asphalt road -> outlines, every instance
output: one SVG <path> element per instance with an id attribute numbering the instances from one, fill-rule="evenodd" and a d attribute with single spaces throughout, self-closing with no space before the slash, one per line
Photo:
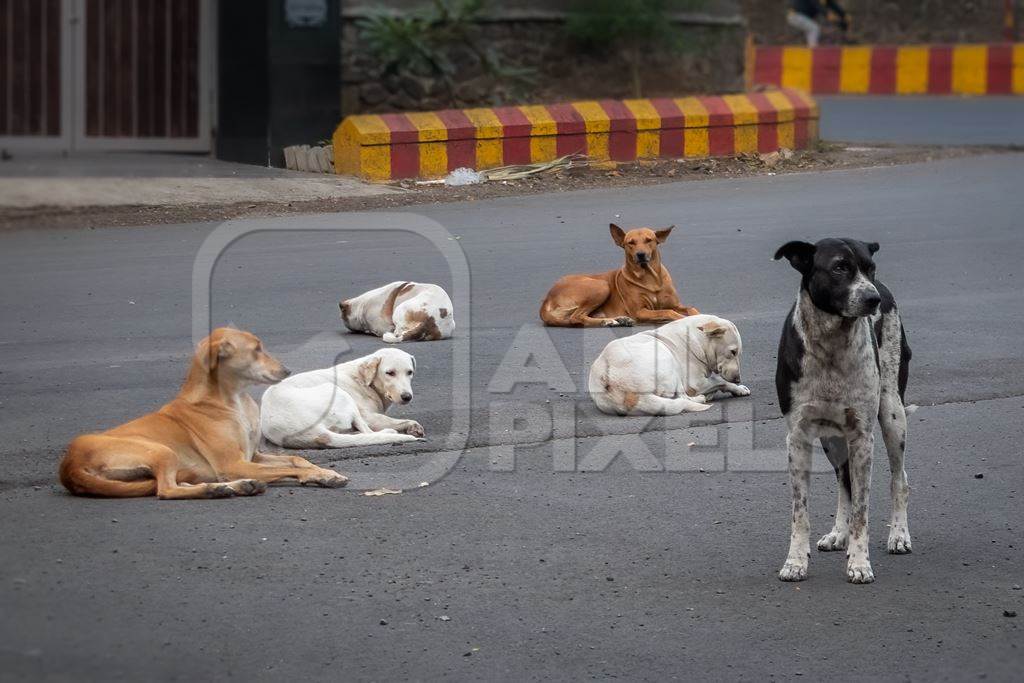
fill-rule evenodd
<path id="1" fill-rule="evenodd" d="M 957 97 L 924 96 L 920 97 L 898 96 L 889 97 L 869 96 L 816 96 L 821 108 L 821 134 L 824 139 L 850 142 L 877 143 L 968 145 L 1024 145 L 1024 98 L 1011 96 Z"/>
<path id="2" fill-rule="evenodd" d="M 211 320 L 251 328 L 296 371 L 377 348 L 375 339 L 339 332 L 337 299 L 393 279 L 434 280 L 458 292 L 459 280 L 429 240 L 391 229 L 419 213 L 448 229 L 441 248 L 464 252 L 471 279 L 471 310 L 456 311 L 461 341 L 412 345 L 419 364 L 414 403 L 394 412 L 421 420 L 429 440 L 372 457 L 329 451 L 310 453 L 364 484 L 408 476 L 454 443 L 469 447 L 447 475 L 404 494 L 366 498 L 357 491 L 274 487 L 263 497 L 222 501 L 90 500 L 70 497 L 54 482 L 62 447 L 74 434 L 115 424 L 166 401 L 182 379 L 191 343 L 193 263 L 213 225 L 0 233 L 0 423 L 7 438 L 0 445 L 0 679 L 397 679 L 765 678 L 926 680 L 1017 679 L 1024 659 L 1020 614 L 1024 609 L 1021 506 L 1024 387 L 1021 153 L 908 166 L 580 192 L 413 208 L 403 213 L 265 220 L 225 250 L 211 277 Z M 787 239 L 845 235 L 880 241 L 879 274 L 900 300 L 914 354 L 908 400 L 923 406 L 911 419 L 908 451 L 914 555 L 884 555 L 888 494 L 885 455 L 876 460 L 871 533 L 876 584 L 846 584 L 841 556 L 814 554 L 808 582 L 784 585 L 774 577 L 787 549 L 789 516 L 782 427 L 772 390 L 776 339 L 797 287 L 797 273 L 769 257 Z M 605 227 L 608 222 L 678 226 L 663 251 L 686 303 L 737 321 L 744 338 L 744 381 L 754 392 L 696 417 L 645 420 L 595 417 L 583 392 L 586 366 L 604 340 L 575 330 L 544 331 L 535 315 L 549 283 L 565 272 L 613 268 L 620 260 Z M 831 524 L 835 481 L 820 457 L 812 484 L 813 532 L 824 533 Z M 470 371 L 454 351 L 469 340 Z M 505 391 L 517 378 L 547 381 Z M 338 224 L 356 230 L 294 231 Z"/>

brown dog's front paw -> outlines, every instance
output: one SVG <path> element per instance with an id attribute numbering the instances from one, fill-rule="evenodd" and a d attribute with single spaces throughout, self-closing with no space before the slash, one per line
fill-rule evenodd
<path id="1" fill-rule="evenodd" d="M 410 423 L 405 430 L 405 433 L 418 438 L 423 438 L 425 435 L 425 431 L 422 425 L 415 421 L 410 421 Z"/>
<path id="2" fill-rule="evenodd" d="M 332 470 L 319 467 L 316 471 L 300 479 L 300 484 L 305 485 L 315 485 L 328 488 L 337 488 L 345 486 L 348 482 L 348 478 Z"/>
<path id="3" fill-rule="evenodd" d="M 230 484 L 224 483 L 213 483 L 207 485 L 205 492 L 207 498 L 211 498 L 215 499 L 232 497 L 238 494 L 236 491 Z"/>
<path id="4" fill-rule="evenodd" d="M 606 326 L 618 326 L 631 327 L 635 325 L 635 321 L 633 318 L 626 316 L 620 316 L 609 321 Z"/>
<path id="5" fill-rule="evenodd" d="M 242 496 L 249 496 L 258 495 L 266 492 L 268 486 L 266 482 L 261 481 L 254 479 L 241 479 L 229 484 L 236 494 Z"/>

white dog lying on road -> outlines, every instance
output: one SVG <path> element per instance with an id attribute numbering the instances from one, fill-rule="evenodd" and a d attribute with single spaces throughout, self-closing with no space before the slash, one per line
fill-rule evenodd
<path id="1" fill-rule="evenodd" d="M 381 349 L 367 356 L 331 367 L 295 375 L 267 389 L 262 398 L 260 414 L 261 431 L 266 439 L 277 445 L 293 448 L 333 448 L 414 441 L 425 434 L 422 427 L 417 421 L 391 418 L 384 414 L 392 403 L 408 404 L 413 398 L 411 382 L 415 369 L 415 359 L 411 354 L 395 349 Z"/>
<path id="2" fill-rule="evenodd" d="M 711 315 L 692 315 L 657 328 L 614 340 L 607 345 L 592 365 L 589 377 L 589 392 L 601 412 L 620 415 L 641 414 L 664 415 L 708 409 L 707 401 L 718 391 L 724 391 L 736 396 L 749 396 L 749 388 L 739 384 L 742 343 L 736 326 L 730 321 Z"/>
<path id="3" fill-rule="evenodd" d="M 450 338 L 455 327 L 452 302 L 443 288 L 434 284 L 396 281 L 353 298 L 341 301 L 339 305 L 343 322 L 352 331 L 369 333 L 381 337 L 387 343 L 410 341 L 428 341 Z"/>

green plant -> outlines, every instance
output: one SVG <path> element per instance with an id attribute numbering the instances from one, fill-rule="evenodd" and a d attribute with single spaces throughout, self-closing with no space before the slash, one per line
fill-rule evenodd
<path id="1" fill-rule="evenodd" d="M 642 97 L 642 66 L 646 55 L 653 50 L 681 51 L 685 46 L 682 34 L 673 21 L 673 13 L 699 7 L 704 4 L 703 0 L 577 0 L 567 19 L 566 30 L 570 36 L 588 48 L 595 50 L 621 51 L 629 67 L 632 90 L 635 97 Z"/>
<path id="2" fill-rule="evenodd" d="M 458 70 L 453 56 L 460 51 L 476 61 L 484 72 L 493 77 L 518 82 L 528 81 L 531 76 L 531 71 L 503 65 L 501 58 L 480 36 L 479 19 L 489 0 L 432 0 L 431 4 L 423 9 L 400 14 L 380 9 L 358 23 L 359 36 L 370 52 L 378 61 L 383 72 L 387 74 L 407 73 L 417 76 L 437 79 L 442 82 L 452 104 L 457 101 L 455 80 Z"/>

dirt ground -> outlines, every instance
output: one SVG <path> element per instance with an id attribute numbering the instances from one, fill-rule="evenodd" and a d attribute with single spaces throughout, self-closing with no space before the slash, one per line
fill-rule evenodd
<path id="1" fill-rule="evenodd" d="M 459 187 L 403 181 L 393 184 L 405 191 L 391 195 L 294 202 L 284 197 L 278 202 L 245 202 L 220 205 L 143 206 L 14 209 L 0 207 L 0 229 L 27 229 L 35 227 L 85 227 L 156 225 L 227 220 L 242 217 L 263 217 L 293 214 L 355 211 L 447 202 L 470 201 L 499 197 L 610 187 L 617 187 L 722 178 L 734 178 L 894 165 L 1007 151 L 1005 147 L 860 146 L 820 142 L 814 149 L 783 154 L 759 155 L 754 154 L 731 158 L 663 160 L 622 164 L 585 165 L 513 181 L 500 181 Z"/>

